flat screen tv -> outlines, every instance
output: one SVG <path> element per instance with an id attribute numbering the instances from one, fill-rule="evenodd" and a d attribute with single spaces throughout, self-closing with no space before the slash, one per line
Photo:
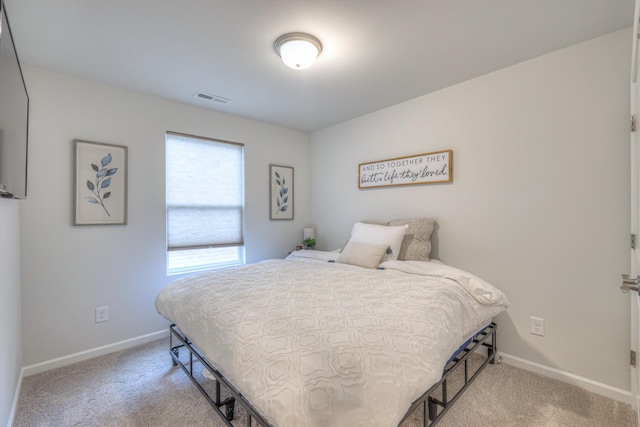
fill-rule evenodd
<path id="1" fill-rule="evenodd" d="M 6 198 L 25 199 L 27 195 L 27 159 L 29 98 L 14 43 L 4 1 L 0 0 L 0 133 L 0 197 Z"/>

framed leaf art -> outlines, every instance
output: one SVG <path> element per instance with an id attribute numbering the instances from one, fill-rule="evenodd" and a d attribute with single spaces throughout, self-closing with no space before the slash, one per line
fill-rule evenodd
<path id="1" fill-rule="evenodd" d="M 74 175 L 74 225 L 127 225 L 127 147 L 123 146 L 78 140 L 74 140 L 74 162 L 75 166 Z"/>
<path id="2" fill-rule="evenodd" d="M 270 220 L 290 220 L 294 219 L 294 194 L 293 190 L 294 180 L 294 171 L 293 167 L 270 165 Z"/>

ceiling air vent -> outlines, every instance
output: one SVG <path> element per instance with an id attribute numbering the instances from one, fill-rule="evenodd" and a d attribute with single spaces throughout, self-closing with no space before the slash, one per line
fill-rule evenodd
<path id="1" fill-rule="evenodd" d="M 193 96 L 200 99 L 208 101 L 215 102 L 220 104 L 225 105 L 231 102 L 231 101 L 232 100 L 221 97 L 215 95 L 207 94 L 200 92 L 196 92 Z"/>

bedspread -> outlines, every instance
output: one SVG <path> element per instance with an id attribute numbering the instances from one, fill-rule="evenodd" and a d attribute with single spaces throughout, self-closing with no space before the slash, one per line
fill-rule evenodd
<path id="1" fill-rule="evenodd" d="M 178 326 L 204 354 L 212 365 L 234 385 L 271 424 L 280 427 L 397 426 L 413 401 L 441 378 L 445 362 L 461 343 L 507 307 L 507 299 L 500 291 L 467 272 L 428 262 L 390 262 L 382 264 L 385 269 L 367 269 L 328 261 L 337 254 L 314 251 L 300 251 L 283 260 L 270 260 L 236 268 L 216 270 L 179 279 L 165 287 L 156 298 L 157 311 Z"/>

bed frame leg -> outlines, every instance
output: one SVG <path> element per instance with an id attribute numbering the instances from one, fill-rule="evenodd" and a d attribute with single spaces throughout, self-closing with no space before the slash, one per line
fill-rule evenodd
<path id="1" fill-rule="evenodd" d="M 234 420 L 235 398 L 231 397 L 230 397 L 220 402 L 219 406 L 224 406 L 225 408 L 225 416 L 228 421 L 232 421 Z"/>
<path id="2" fill-rule="evenodd" d="M 171 348 L 170 352 L 171 351 L 175 357 L 175 358 L 179 358 L 179 348 L 175 347 L 176 348 Z M 171 360 L 174 367 L 178 365 L 173 356 L 171 359 Z"/>
<path id="3" fill-rule="evenodd" d="M 491 339 L 491 344 L 488 348 L 488 355 L 490 362 L 488 362 L 494 366 L 497 362 L 497 350 L 496 331 L 496 327 L 494 326 Z"/>
<path id="4" fill-rule="evenodd" d="M 428 414 L 429 420 L 433 421 L 437 416 L 438 406 L 437 402 L 430 397 L 428 399 Z"/>

